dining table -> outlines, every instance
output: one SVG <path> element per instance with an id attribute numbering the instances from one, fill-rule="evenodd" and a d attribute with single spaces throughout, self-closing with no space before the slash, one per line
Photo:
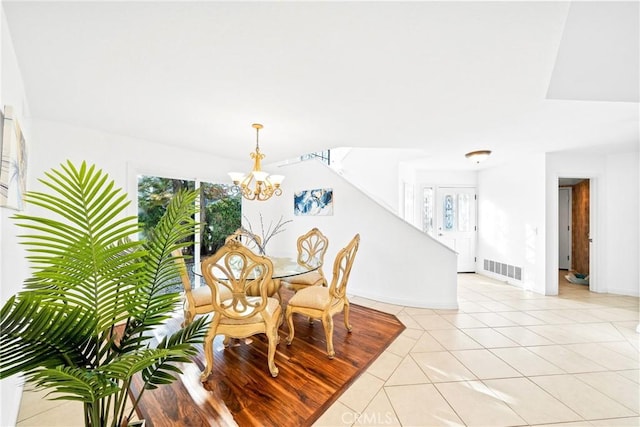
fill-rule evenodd
<path id="1" fill-rule="evenodd" d="M 267 294 L 269 297 L 276 296 L 281 302 L 282 300 L 280 293 L 279 293 L 281 280 L 313 271 L 317 270 L 321 265 L 299 264 L 296 258 L 289 257 L 267 256 L 271 260 L 273 265 L 272 282 L 268 284 Z M 204 278 L 201 271 L 199 263 L 193 266 L 193 273 L 197 276 Z M 250 289 L 247 293 L 250 295 L 259 295 L 259 289 Z"/>

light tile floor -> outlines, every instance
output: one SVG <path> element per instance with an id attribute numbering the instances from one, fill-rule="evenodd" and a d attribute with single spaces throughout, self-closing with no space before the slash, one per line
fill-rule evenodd
<path id="1" fill-rule="evenodd" d="M 313 426 L 498 426 L 554 425 L 570 427 L 607 426 L 640 426 L 640 335 L 635 331 L 639 323 L 639 298 L 591 293 L 586 286 L 570 284 L 561 277 L 560 296 L 546 297 L 475 274 L 460 274 L 458 278 L 459 310 L 436 310 L 402 307 L 354 297 L 352 302 L 394 314 L 408 327 L 348 390 L 323 415 Z"/>
<path id="2" fill-rule="evenodd" d="M 459 310 L 435 310 L 397 306 L 355 297 L 352 302 L 394 314 L 408 327 L 368 369 L 323 415 L 314 426 L 492 426 L 558 425 L 569 427 L 640 426 L 640 335 L 635 331 L 639 323 L 639 298 L 589 292 L 586 286 L 561 283 L 559 296 L 548 297 L 530 292 L 475 274 L 458 275 Z M 24 391 L 18 426 L 82 426 L 82 416 L 71 408 L 75 403 L 46 401 L 41 394 Z"/>

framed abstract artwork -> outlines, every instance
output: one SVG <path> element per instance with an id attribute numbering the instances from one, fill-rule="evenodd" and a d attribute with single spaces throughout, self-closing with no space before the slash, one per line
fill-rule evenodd
<path id="1" fill-rule="evenodd" d="M 309 190 L 304 190 L 294 193 L 294 215 L 299 216 L 328 216 L 333 215 L 333 189 L 313 189 Z"/>
<path id="2" fill-rule="evenodd" d="M 26 143 L 17 119 L 14 114 L 13 108 L 9 106 L 5 106 L 4 115 L 2 119 L 2 132 L 0 178 L 0 206 L 18 210 L 23 210 L 24 206 L 24 197 L 26 190 L 26 176 L 27 160 Z"/>

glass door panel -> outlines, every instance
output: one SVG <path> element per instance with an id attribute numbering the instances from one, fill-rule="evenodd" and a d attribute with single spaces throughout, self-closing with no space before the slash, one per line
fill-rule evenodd
<path id="1" fill-rule="evenodd" d="M 199 197 L 196 203 L 199 203 L 198 218 L 199 227 L 183 252 L 190 257 L 185 260 L 194 286 L 198 286 L 199 277 L 193 277 L 193 265 L 199 266 L 201 260 L 213 254 L 224 244 L 225 238 L 241 226 L 241 196 L 234 185 L 220 184 L 155 176 L 140 175 L 138 179 L 138 219 L 142 227 L 141 236 L 145 236 L 152 231 L 164 213 L 171 198 L 181 189 L 199 189 Z"/>
<path id="2" fill-rule="evenodd" d="M 434 216 L 437 220 L 437 239 L 458 253 L 458 272 L 475 272 L 476 247 L 476 207 L 475 188 L 451 187 L 438 187 L 436 209 Z"/>
<path id="3" fill-rule="evenodd" d="M 424 187 L 423 190 L 423 231 L 432 236 L 434 236 L 434 192 L 433 187 Z"/>
<path id="4" fill-rule="evenodd" d="M 209 183 L 201 181 L 200 186 L 200 244 L 200 254 L 203 259 L 211 255 L 224 245 L 226 236 L 228 236 L 241 226 L 241 195 L 233 185 Z"/>

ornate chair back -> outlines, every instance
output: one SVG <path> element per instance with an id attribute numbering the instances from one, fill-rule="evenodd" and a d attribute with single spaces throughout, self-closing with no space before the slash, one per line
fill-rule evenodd
<path id="1" fill-rule="evenodd" d="M 172 252 L 175 262 L 178 266 L 182 283 L 184 290 L 184 301 L 183 305 L 184 315 L 184 320 L 182 325 L 185 326 L 191 323 L 197 314 L 205 314 L 213 311 L 213 307 L 211 304 L 211 295 L 208 287 L 193 288 L 187 269 L 182 251 L 178 249 Z"/>
<path id="2" fill-rule="evenodd" d="M 256 235 L 245 229 L 241 227 L 235 230 L 237 231 L 226 237 L 225 242 L 226 243 L 231 240 L 237 241 L 248 247 L 255 252 L 262 253 L 262 242 L 260 236 Z"/>
<path id="3" fill-rule="evenodd" d="M 298 256 L 297 260 L 299 264 L 311 267 L 315 267 L 319 265 L 321 269 L 328 246 L 328 239 L 319 229 L 314 227 L 314 228 L 298 238 L 297 243 Z"/>
<path id="4" fill-rule="evenodd" d="M 272 262 L 268 258 L 258 255 L 234 239 L 231 239 L 213 255 L 202 262 L 202 272 L 206 282 L 212 293 L 212 303 L 215 312 L 219 313 L 228 319 L 241 320 L 255 315 L 262 311 L 267 305 L 268 291 L 267 287 L 272 280 L 273 268 Z M 222 296 L 231 294 L 231 298 L 223 299 Z"/>
<path id="5" fill-rule="evenodd" d="M 281 308 L 278 299 L 268 297 L 268 287 L 272 283 L 273 265 L 270 259 L 255 253 L 234 239 L 230 239 L 216 253 L 202 262 L 201 267 L 204 278 L 211 291 L 214 315 L 204 341 L 205 358 L 206 362 L 201 378 L 205 380 L 212 371 L 214 361 L 213 350 L 213 340 L 217 334 L 225 335 L 224 344 L 228 346 L 230 338 L 242 338 L 261 333 L 266 334 L 269 344 L 267 361 L 270 373 L 274 377 L 279 374 L 274 359 L 278 336 L 277 330 L 281 320 Z"/>
<path id="6" fill-rule="evenodd" d="M 183 286 L 185 293 L 191 294 L 192 287 L 190 278 L 187 271 L 186 264 L 184 260 L 184 256 L 181 250 L 177 248 L 177 250 L 172 251 L 172 255 L 176 264 L 178 265 L 180 276 Z"/>
<path id="7" fill-rule="evenodd" d="M 282 285 L 287 288 L 296 292 L 307 287 L 318 285 L 327 286 L 327 281 L 322 268 L 329 242 L 327 237 L 317 228 L 314 228 L 297 238 L 297 260 L 298 264 L 311 268 L 317 268 L 316 270 L 300 275 L 291 277 L 282 281 Z"/>
<path id="8" fill-rule="evenodd" d="M 352 267 L 359 245 L 360 239 L 360 235 L 356 234 L 346 247 L 345 247 L 339 251 L 334 262 L 333 271 L 333 275 L 329 291 L 334 299 L 341 299 L 345 298 L 347 285 Z"/>

